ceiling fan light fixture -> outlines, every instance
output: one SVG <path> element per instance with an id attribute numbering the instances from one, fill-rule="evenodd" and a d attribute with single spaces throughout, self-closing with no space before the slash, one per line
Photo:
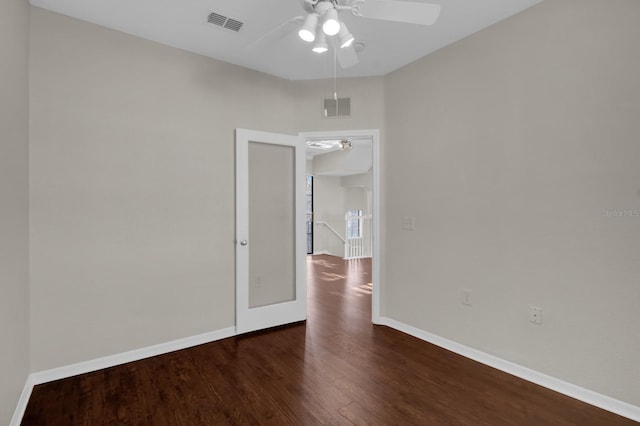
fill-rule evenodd
<path id="1" fill-rule="evenodd" d="M 302 27 L 299 30 L 298 34 L 301 39 L 306 42 L 311 42 L 315 41 L 316 37 L 316 30 L 318 23 L 318 15 L 310 12 L 307 16 Z"/>
<path id="2" fill-rule="evenodd" d="M 328 51 L 328 45 L 326 39 L 326 37 L 323 32 L 320 31 L 316 40 L 313 49 L 312 47 L 312 51 L 319 54 L 324 53 Z"/>
<path id="3" fill-rule="evenodd" d="M 318 44 L 312 48 L 313 52 L 321 54 L 327 52 L 328 50 L 328 45 L 325 43 L 324 45 L 320 44 Z"/>
<path id="4" fill-rule="evenodd" d="M 353 148 L 351 140 L 343 139 L 345 140 L 341 140 L 339 144 L 340 148 L 343 152 L 345 150 L 350 150 Z"/>
<path id="5" fill-rule="evenodd" d="M 348 29 L 344 23 L 342 23 L 338 36 L 340 48 L 345 48 L 351 46 L 355 39 L 353 35 L 350 33 Z"/>
<path id="6" fill-rule="evenodd" d="M 337 35 L 341 28 L 341 24 L 338 18 L 338 13 L 335 8 L 331 8 L 326 11 L 324 15 L 324 22 L 322 27 L 325 34 L 330 36 Z"/>

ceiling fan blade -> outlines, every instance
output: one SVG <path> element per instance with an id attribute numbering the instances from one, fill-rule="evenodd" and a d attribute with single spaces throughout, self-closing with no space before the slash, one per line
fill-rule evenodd
<path id="1" fill-rule="evenodd" d="M 342 69 L 351 68 L 359 63 L 359 59 L 357 54 L 353 46 L 346 47 L 341 49 L 338 45 L 337 47 L 337 55 L 338 61 Z"/>
<path id="2" fill-rule="evenodd" d="M 266 33 L 246 46 L 244 50 L 253 50 L 265 45 L 274 44 L 285 37 L 292 32 L 294 27 L 299 26 L 304 20 L 304 16 L 297 16 L 286 21 Z"/>
<path id="3" fill-rule="evenodd" d="M 395 0 L 362 0 L 354 3 L 353 12 L 355 15 L 373 19 L 386 20 L 423 25 L 432 25 L 439 17 L 441 6 L 437 4 Z"/>

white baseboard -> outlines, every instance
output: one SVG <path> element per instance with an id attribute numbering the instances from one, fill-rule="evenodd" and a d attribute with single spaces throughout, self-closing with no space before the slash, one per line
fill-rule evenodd
<path id="1" fill-rule="evenodd" d="M 52 369 L 34 373 L 29 375 L 10 424 L 10 426 L 19 426 L 27 406 L 28 401 L 34 386 L 40 384 L 91 372 L 175 351 L 231 337 L 236 335 L 236 327 L 230 327 L 219 330 L 138 349 Z"/>
<path id="2" fill-rule="evenodd" d="M 19 399 L 15 410 L 12 418 L 8 426 L 20 426 L 24 414 L 30 397 L 33 389 L 34 384 L 30 376 L 28 376 L 24 387 Z"/>
<path id="3" fill-rule="evenodd" d="M 465 357 L 560 393 L 627 418 L 640 422 L 640 407 L 635 406 L 561 380 L 472 348 L 441 337 L 425 331 L 386 317 L 378 317 L 379 324 L 387 326 L 443 348 Z"/>

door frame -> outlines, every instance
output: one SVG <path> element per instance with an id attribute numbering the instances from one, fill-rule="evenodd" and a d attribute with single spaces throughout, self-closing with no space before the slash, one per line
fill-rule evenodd
<path id="1" fill-rule="evenodd" d="M 310 243 L 311 248 L 311 252 L 309 252 L 309 232 L 308 227 L 306 223 L 305 224 L 307 231 L 306 239 L 307 243 L 307 255 L 313 254 L 315 233 L 314 228 L 315 224 L 314 215 L 314 178 L 312 175 L 308 175 L 305 169 L 305 174 L 308 181 L 310 178 L 311 188 L 311 239 Z"/>
<path id="2" fill-rule="evenodd" d="M 379 129 L 368 129 L 366 130 L 321 131 L 299 132 L 298 135 L 304 138 L 305 142 L 309 139 L 330 139 L 371 138 L 372 144 L 372 212 L 372 238 L 373 242 L 372 255 L 372 324 L 382 324 L 380 309 L 381 304 L 380 275 L 381 220 L 380 179 L 380 133 Z"/>

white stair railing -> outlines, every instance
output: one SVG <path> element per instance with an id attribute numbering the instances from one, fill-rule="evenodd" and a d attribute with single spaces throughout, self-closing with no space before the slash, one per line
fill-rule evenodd
<path id="1" fill-rule="evenodd" d="M 329 230 L 331 234 L 332 234 L 336 237 L 342 242 L 345 243 L 345 239 L 332 227 L 328 223 L 321 221 L 317 221 L 319 222 L 315 222 L 317 226 L 323 226 Z"/>
<path id="2" fill-rule="evenodd" d="M 361 215 L 363 214 L 354 215 L 349 212 L 345 215 L 345 259 L 354 259 L 372 257 L 372 242 L 371 215 Z"/>

